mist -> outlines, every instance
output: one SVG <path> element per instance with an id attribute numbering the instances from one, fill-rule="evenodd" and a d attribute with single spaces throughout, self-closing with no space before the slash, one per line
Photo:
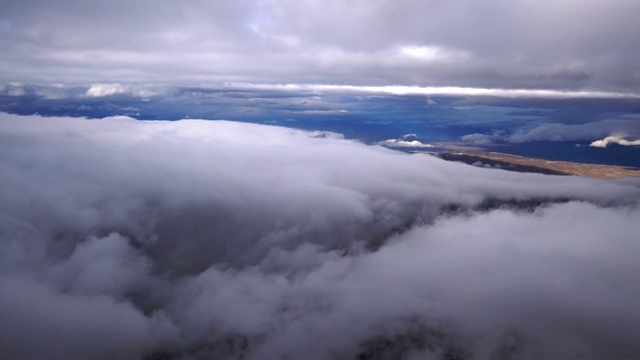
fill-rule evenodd
<path id="1" fill-rule="evenodd" d="M 0 114 L 0 303 L 0 358 L 15 359 L 424 359 L 636 358 L 640 356 L 639 265 L 640 247 L 640 179 L 597 180 L 578 177 L 515 173 L 448 162 L 426 154 L 410 154 L 342 138 L 337 134 L 227 121 L 140 121 L 125 117 L 93 119 Z"/>

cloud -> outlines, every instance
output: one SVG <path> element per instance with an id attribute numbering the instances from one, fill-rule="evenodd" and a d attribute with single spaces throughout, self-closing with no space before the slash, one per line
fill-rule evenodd
<path id="1" fill-rule="evenodd" d="M 377 145 L 393 148 L 432 148 L 435 146 L 431 144 L 426 144 L 417 139 L 417 135 L 412 133 L 410 134 L 404 134 L 401 138 L 395 139 L 389 139 L 382 141 L 377 142 Z"/>
<path id="2" fill-rule="evenodd" d="M 464 60 L 470 57 L 470 55 L 463 51 L 456 51 L 451 49 L 447 49 L 439 47 L 429 46 L 422 46 L 410 45 L 408 46 L 401 46 L 398 50 L 399 55 L 405 57 L 421 61 L 429 62 L 438 61 L 459 61 Z"/>
<path id="3" fill-rule="evenodd" d="M 597 140 L 591 143 L 590 146 L 595 147 L 600 147 L 604 148 L 611 144 L 616 144 L 624 146 L 636 146 L 640 145 L 640 140 L 627 140 L 619 136 L 608 136 L 601 140 Z"/>
<path id="4" fill-rule="evenodd" d="M 24 90 L 24 85 L 20 83 L 11 82 L 11 83 L 4 84 L 0 84 L 0 94 L 6 95 L 8 96 L 17 97 L 25 95 L 26 93 L 25 88 Z"/>
<path id="5" fill-rule="evenodd" d="M 105 83 L 93 84 L 87 87 L 81 86 L 70 87 L 59 84 L 41 85 L 28 87 L 36 94 L 47 97 L 56 98 L 61 98 L 63 93 L 68 97 L 75 97 L 81 95 L 91 98 L 96 98 L 120 95 L 127 95 L 142 98 L 147 98 L 164 95 L 169 96 L 175 95 L 181 92 L 198 91 L 205 93 L 217 91 L 235 91 L 240 90 L 282 92 L 292 93 L 297 92 L 318 93 L 328 95 L 336 94 L 349 95 L 373 95 L 426 96 L 427 105 L 434 105 L 439 104 L 429 96 L 443 96 L 491 98 L 498 98 L 510 100 L 527 99 L 556 100 L 590 100 L 594 99 L 611 100 L 631 100 L 640 99 L 640 93 L 626 92 L 574 90 L 509 89 L 489 88 L 454 87 L 450 86 L 406 86 L 402 85 L 364 86 L 320 84 L 295 84 L 233 82 L 225 81 L 214 86 L 200 87 L 184 87 L 150 83 L 142 85 L 126 85 L 115 83 Z M 25 94 L 24 85 L 7 84 L 0 86 L 0 91 L 13 96 L 20 96 Z M 308 110 L 304 113 L 331 114 L 347 114 L 349 110 L 333 108 L 329 109 Z M 76 93 L 81 88 L 84 94 Z"/>
<path id="6" fill-rule="evenodd" d="M 555 90 L 520 89 L 479 88 L 446 86 L 442 87 L 429 87 L 395 85 L 383 86 L 365 86 L 317 84 L 265 84 L 235 83 L 231 82 L 224 84 L 231 87 L 266 90 L 297 91 L 315 91 L 345 93 L 365 93 L 400 95 L 423 95 L 428 96 L 435 95 L 480 97 L 523 98 L 558 99 L 636 99 L 640 98 L 640 94 L 627 92 L 587 91 Z"/>
<path id="7" fill-rule="evenodd" d="M 535 141 L 565 141 L 586 140 L 601 136 L 602 134 L 617 130 L 622 127 L 629 124 L 625 121 L 610 121 L 605 120 L 581 124 L 564 124 L 554 123 L 542 124 L 531 129 L 519 129 L 509 136 L 508 141 L 515 143 L 519 143 Z"/>
<path id="8" fill-rule="evenodd" d="M 94 84 L 89 87 L 84 95 L 87 97 L 105 97 L 117 95 L 130 95 L 138 97 L 146 98 L 160 94 L 161 89 L 157 89 L 151 90 L 148 88 L 144 88 L 121 85 L 122 84 Z"/>
<path id="9" fill-rule="evenodd" d="M 50 358 L 188 359 L 192 358 L 255 359 L 292 357 L 312 359 L 462 357 L 486 358 L 533 357 L 634 358 L 640 355 L 637 281 L 640 184 L 637 179 L 602 180 L 506 172 L 444 161 L 427 154 L 409 154 L 342 139 L 338 136 L 257 124 L 199 120 L 139 121 L 125 117 L 88 120 L 0 114 L 0 291 L 0 357 L 17 359 Z"/>
<path id="10" fill-rule="evenodd" d="M 575 124 L 551 123 L 542 123 L 531 126 L 517 128 L 513 131 L 497 130 L 489 134 L 475 133 L 462 136 L 461 140 L 467 142 L 478 144 L 489 144 L 497 141 L 501 141 L 518 144 L 522 143 L 540 141 L 553 141 L 557 142 L 574 141 L 588 141 L 607 136 L 613 133 L 628 133 L 633 134 L 638 131 L 636 120 L 632 118 L 625 118 L 624 116 L 616 119 L 611 119 Z"/>
<path id="11" fill-rule="evenodd" d="M 126 94 L 131 92 L 131 88 L 116 84 L 95 84 L 90 87 L 87 91 L 85 95 L 88 97 L 98 97 L 111 96 L 119 94 Z"/>
<path id="12" fill-rule="evenodd" d="M 322 7 L 315 1 L 276 0 L 265 2 L 241 1 L 230 3 L 209 2 L 179 3 L 165 0 L 130 3 L 121 0 L 100 4 L 63 0 L 54 6 L 45 1 L 37 0 L 5 5 L 0 25 L 2 52 L 0 59 L 1 68 L 12 70 L 0 73 L 0 82 L 17 81 L 30 84 L 56 82 L 84 86 L 99 83 L 143 84 L 152 82 L 188 86 L 235 81 L 259 83 L 294 83 L 378 86 L 384 85 L 454 87 L 488 89 L 527 89 L 605 91 L 639 94 L 638 69 L 635 35 L 640 28 L 634 17 L 640 5 L 632 0 L 605 2 L 583 6 L 580 0 L 566 0 L 525 3 L 500 0 L 490 5 L 471 3 L 444 3 L 429 0 L 380 1 L 376 3 L 331 1 Z"/>
<path id="13" fill-rule="evenodd" d="M 465 142 L 482 145 L 486 144 L 490 144 L 496 141 L 504 139 L 504 131 L 497 131 L 491 134 L 484 134 L 478 133 L 468 134 L 461 137 L 461 141 Z"/>

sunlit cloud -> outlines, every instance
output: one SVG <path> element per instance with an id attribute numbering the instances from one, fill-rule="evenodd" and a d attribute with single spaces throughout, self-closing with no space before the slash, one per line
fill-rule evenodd
<path id="1" fill-rule="evenodd" d="M 295 91 L 312 91 L 346 93 L 377 94 L 402 95 L 415 95 L 434 96 L 439 95 L 517 98 L 565 99 L 640 99 L 640 94 L 634 93 L 595 91 L 572 91 L 529 89 L 500 89 L 455 87 L 428 87 L 391 85 L 387 86 L 363 86 L 341 85 L 309 84 L 257 84 L 228 82 L 226 86 L 233 87 L 272 90 Z"/>
<path id="2" fill-rule="evenodd" d="M 84 95 L 87 97 L 104 97 L 118 95 L 129 95 L 137 97 L 146 98 L 159 95 L 163 89 L 159 88 L 147 87 L 146 88 L 127 85 L 115 84 L 92 84 L 87 90 Z"/>
<path id="3" fill-rule="evenodd" d="M 628 140 L 623 137 L 619 136 L 609 136 L 601 140 L 596 140 L 589 145 L 593 147 L 597 147 L 606 148 L 610 144 L 616 144 L 624 146 L 640 146 L 640 139 L 636 140 Z"/>
<path id="4" fill-rule="evenodd" d="M 433 148 L 435 145 L 424 143 L 417 139 L 417 135 L 412 133 L 410 134 L 406 134 L 399 138 L 395 139 L 387 139 L 376 143 L 380 145 L 393 148 Z"/>
<path id="5" fill-rule="evenodd" d="M 463 51 L 457 51 L 436 46 L 415 46 L 403 46 L 398 49 L 400 55 L 415 59 L 421 61 L 431 62 L 432 61 L 452 61 L 463 60 L 469 57 L 469 54 Z"/>

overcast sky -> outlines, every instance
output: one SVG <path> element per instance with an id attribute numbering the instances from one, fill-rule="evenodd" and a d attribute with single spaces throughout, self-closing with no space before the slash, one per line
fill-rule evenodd
<path id="1" fill-rule="evenodd" d="M 449 162 L 424 154 L 407 154 L 377 145 L 425 146 L 423 134 L 480 144 L 548 141 L 635 145 L 639 135 L 637 105 L 640 94 L 640 0 L 551 0 L 547 1 L 317 0 L 112 0 L 0 0 L 0 298 L 0 359 L 215 359 L 638 358 L 640 353 L 640 293 L 636 274 L 640 273 L 640 182 L 637 177 L 609 180 L 516 173 Z M 260 124 L 186 119 L 190 117 L 264 122 Z"/>
<path id="2" fill-rule="evenodd" d="M 83 85 L 106 83 L 166 84 L 184 86 L 230 82 L 358 85 L 378 86 L 385 85 L 455 86 L 482 88 L 506 88 L 640 92 L 640 24 L 637 20 L 640 2 L 633 0 L 600 1 L 590 0 L 514 1 L 365 0 L 341 1 L 284 0 L 190 1 L 146 0 L 134 1 L 27 0 L 23 1 L 0 0 L 0 81 L 33 84 L 57 83 Z"/>

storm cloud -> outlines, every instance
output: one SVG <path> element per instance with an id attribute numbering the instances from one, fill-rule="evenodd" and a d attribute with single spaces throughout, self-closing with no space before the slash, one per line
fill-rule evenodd
<path id="1" fill-rule="evenodd" d="M 139 121 L 124 117 L 98 119 L 30 117 L 0 114 L 0 138 L 0 357 L 16 359 L 201 359 L 277 359 L 490 358 L 494 359 L 556 357 L 636 357 L 640 354 L 637 277 L 640 251 L 640 182 L 636 179 L 603 180 L 514 173 L 447 162 L 426 154 L 408 154 L 318 133 L 272 126 L 221 121 Z"/>

